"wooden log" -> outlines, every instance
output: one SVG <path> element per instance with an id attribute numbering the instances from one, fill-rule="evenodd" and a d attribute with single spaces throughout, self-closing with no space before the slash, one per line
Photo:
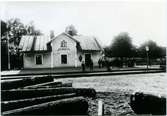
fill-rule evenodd
<path id="1" fill-rule="evenodd" d="M 38 86 L 28 87 L 28 89 L 41 88 L 54 88 L 67 87 L 72 87 L 72 83 L 61 83 L 63 84 L 59 84 L 55 85 L 57 84 L 53 85 L 46 85 Z"/>
<path id="2" fill-rule="evenodd" d="M 8 115 L 86 115 L 88 110 L 88 102 L 82 97 L 73 97 L 75 98 L 70 98 L 54 101 L 49 102 L 41 104 L 31 106 L 22 108 L 9 111 L 4 112 L 1 114 L 5 116 Z"/>
<path id="3" fill-rule="evenodd" d="M 54 78 L 50 76 L 44 76 L 40 77 L 35 77 L 31 78 L 34 84 L 36 84 L 48 82 L 53 82 L 54 80 Z"/>
<path id="4" fill-rule="evenodd" d="M 47 86 L 55 88 L 53 87 L 72 87 L 72 83 L 61 83 L 63 84 L 55 85 L 47 85 Z"/>
<path id="5" fill-rule="evenodd" d="M 1 82 L 1 89 L 4 90 L 13 89 L 25 86 L 31 84 L 32 84 L 31 79 L 29 78 L 25 78 L 27 79 L 20 79 L 8 80 Z"/>
<path id="6" fill-rule="evenodd" d="M 71 94 L 56 95 L 41 97 L 26 99 L 17 100 L 7 101 L 1 102 L 1 110 L 2 112 L 15 109 L 21 108 L 37 104 L 39 104 L 43 103 L 57 100 L 66 98 L 75 97 L 76 97 L 76 93 L 69 93 Z"/>
<path id="7" fill-rule="evenodd" d="M 96 97 L 96 93 L 95 89 L 91 88 L 76 88 L 76 91 L 77 95 L 82 96 L 95 98 Z"/>
<path id="8" fill-rule="evenodd" d="M 53 81 L 53 77 L 47 76 L 43 76 L 45 77 L 38 77 L 28 78 L 20 79 L 8 80 L 1 82 L 1 88 L 2 90 L 6 90 L 20 88 L 26 86 L 33 85 L 46 82 L 50 82 Z"/>
<path id="9" fill-rule="evenodd" d="M 45 96 L 56 95 L 60 94 L 75 93 L 79 96 L 91 97 L 95 97 L 96 95 L 96 91 L 94 89 L 90 88 L 79 88 L 65 87 L 62 87 L 58 88 L 45 88 L 29 89 L 24 89 L 8 90 L 2 90 L 1 93 L 1 99 L 2 101 L 13 100 L 24 99 L 29 98 L 40 97 Z"/>
<path id="10" fill-rule="evenodd" d="M 46 96 L 55 95 L 64 94 L 71 93 L 75 93 L 75 89 L 74 88 L 66 87 L 63 87 L 59 88 L 48 88 L 32 89 L 23 89 L 7 90 L 2 90 L 1 93 L 1 99 L 2 101 L 13 100 L 24 99 L 38 97 Z"/>
<path id="11" fill-rule="evenodd" d="M 133 95 L 131 95 L 130 100 L 130 105 L 132 109 L 133 109 L 135 113 L 140 114 L 146 114 L 161 115 L 165 115 L 166 113 L 166 98 L 161 96 L 157 96 L 149 94 L 139 93 L 141 92 L 137 92 Z"/>
<path id="12" fill-rule="evenodd" d="M 47 86 L 51 85 L 56 86 L 61 86 L 62 84 L 62 82 L 48 82 L 46 83 L 42 83 L 34 85 L 32 85 L 24 87 L 24 89 L 33 88 L 38 88 L 39 86 L 39 88 L 43 86 Z"/>

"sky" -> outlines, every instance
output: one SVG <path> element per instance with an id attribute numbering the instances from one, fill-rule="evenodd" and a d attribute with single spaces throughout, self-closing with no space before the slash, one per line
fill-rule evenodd
<path id="1" fill-rule="evenodd" d="M 138 46 L 147 40 L 151 40 L 155 41 L 158 45 L 165 46 L 167 45 L 167 5 L 165 1 L 152 1 L 148 0 L 142 1 L 134 1 L 128 0 L 124 1 L 120 0 L 110 1 L 90 1 L 92 2 L 86 1 L 58 1 L 54 2 L 52 1 L 48 2 L 44 1 L 40 1 L 32 2 L 34 1 L 26 2 L 2 2 L 0 6 L 0 11 L 2 20 L 6 21 L 12 18 L 19 18 L 25 25 L 33 21 L 36 28 L 41 30 L 44 34 L 48 35 L 50 32 L 50 30 L 54 30 L 55 36 L 65 31 L 65 28 L 69 25 L 74 25 L 77 30 L 79 34 L 90 36 L 95 36 L 100 42 L 104 46 L 110 45 L 115 36 L 122 32 L 128 32 L 131 38 L 134 45 Z"/>

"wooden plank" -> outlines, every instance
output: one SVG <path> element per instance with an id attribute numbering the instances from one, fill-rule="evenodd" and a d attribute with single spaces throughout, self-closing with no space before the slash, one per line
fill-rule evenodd
<path id="1" fill-rule="evenodd" d="M 15 100 L 11 101 L 7 101 L 1 102 L 1 110 L 2 112 L 15 109 L 21 108 L 37 104 L 39 104 L 52 101 L 66 98 L 75 97 L 76 97 L 76 94 L 74 93 L 69 93 L 71 94 L 56 95 L 41 97 L 27 99 Z"/>
<path id="2" fill-rule="evenodd" d="M 86 115 L 88 110 L 88 102 L 82 97 L 72 97 L 74 98 L 70 98 L 59 100 L 53 101 L 41 104 L 39 104 L 31 106 L 18 109 L 7 111 L 2 113 L 2 115 Z"/>

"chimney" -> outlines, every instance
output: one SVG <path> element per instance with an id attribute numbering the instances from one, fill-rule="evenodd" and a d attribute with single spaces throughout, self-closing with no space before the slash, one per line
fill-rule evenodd
<path id="1" fill-rule="evenodd" d="M 52 29 L 50 32 L 50 37 L 52 40 L 55 36 L 54 35 L 54 31 Z"/>

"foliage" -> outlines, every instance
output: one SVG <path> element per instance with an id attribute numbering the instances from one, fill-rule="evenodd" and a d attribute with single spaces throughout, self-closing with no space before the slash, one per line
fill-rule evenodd
<path id="1" fill-rule="evenodd" d="M 146 46 L 148 46 L 149 50 L 148 52 L 149 58 L 155 59 L 157 58 L 161 58 L 166 56 L 166 47 L 162 47 L 157 45 L 156 42 L 155 42 L 151 40 L 145 42 L 138 48 L 135 47 L 132 43 L 132 38 L 127 34 L 129 33 L 120 33 L 119 35 L 115 37 L 111 45 L 104 48 L 105 54 L 105 56 L 110 57 L 119 57 L 121 58 L 126 57 L 124 58 L 136 57 L 145 58 L 147 55 Z"/>
<path id="2" fill-rule="evenodd" d="M 7 21 L 8 32 L 9 40 L 10 42 L 14 41 L 14 43 L 17 47 L 19 45 L 21 37 L 24 35 L 41 35 L 41 32 L 38 30 L 36 30 L 32 22 L 28 25 L 24 25 L 20 20 L 21 19 L 16 18 L 15 19 L 11 19 Z"/>
<path id="3" fill-rule="evenodd" d="M 110 46 L 105 48 L 105 52 L 107 56 L 114 57 L 121 57 L 119 58 L 127 57 L 131 57 L 133 56 L 135 52 L 135 48 L 132 44 L 132 40 L 130 36 L 129 37 L 128 33 L 120 33 L 119 35 L 115 37 L 111 45 Z"/>
<path id="4" fill-rule="evenodd" d="M 147 55 L 146 51 L 147 53 L 146 48 L 147 45 L 149 49 L 148 53 L 149 57 L 154 59 L 155 58 L 160 58 L 166 56 L 166 48 L 165 47 L 161 47 L 156 44 L 157 43 L 151 40 L 148 41 L 144 42 L 139 48 L 139 56 L 142 57 L 146 57 L 146 53 Z"/>
<path id="5" fill-rule="evenodd" d="M 19 49 L 19 47 L 18 47 L 22 36 L 25 35 L 40 35 L 42 34 L 39 30 L 35 29 L 34 24 L 32 22 L 28 25 L 23 24 L 18 18 L 14 18 L 7 21 L 8 22 L 1 21 L 1 41 L 4 43 L 1 43 L 1 44 L 3 48 L 3 56 L 1 60 L 4 64 L 4 66 L 6 65 L 7 68 L 8 65 L 7 61 L 8 63 L 10 60 L 10 65 L 11 69 L 12 69 L 19 67 L 20 69 L 23 62 L 22 61 L 22 54 L 20 54 Z M 8 42 L 6 40 L 9 40 L 9 45 Z M 8 51 L 9 53 L 10 56 L 8 56 Z M 10 59 L 9 61 L 5 59 Z M 8 69 L 6 68 L 4 68 L 4 69 Z"/>
<path id="6" fill-rule="evenodd" d="M 77 35 L 77 31 L 73 25 L 70 25 L 66 27 L 65 32 L 72 36 Z"/>
<path id="7" fill-rule="evenodd" d="M 5 22 L 1 20 L 1 40 L 3 35 L 4 37 L 7 30 L 7 27 Z"/>

